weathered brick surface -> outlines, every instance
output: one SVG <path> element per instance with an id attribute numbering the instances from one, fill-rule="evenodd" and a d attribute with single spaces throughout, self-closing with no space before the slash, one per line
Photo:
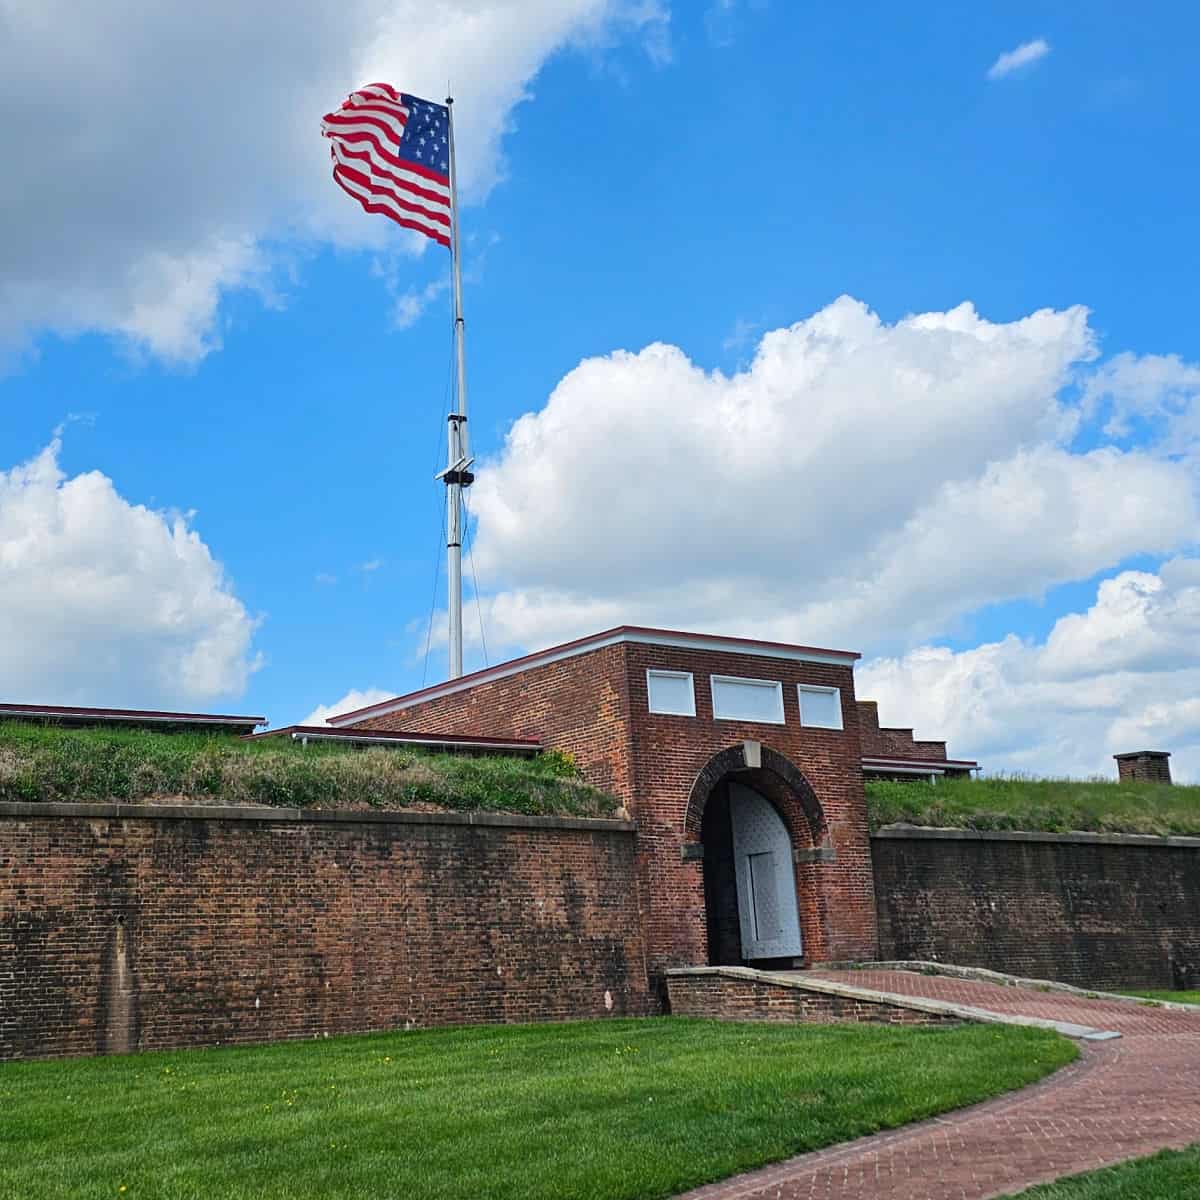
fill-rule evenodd
<path id="1" fill-rule="evenodd" d="M 926 740 L 915 740 L 912 728 L 880 727 L 877 701 L 858 700 L 856 705 L 859 723 L 861 752 L 866 757 L 885 757 L 926 761 L 947 759 L 946 741 Z"/>
<path id="2" fill-rule="evenodd" d="M 1152 782 L 1166 784 L 1172 783 L 1169 762 L 1170 752 L 1152 751 L 1142 751 L 1115 755 L 1118 766 L 1118 777 L 1121 782 Z"/>
<path id="3" fill-rule="evenodd" d="M 7 816 L 0 805 L 0 1059 L 270 1040 L 427 1025 L 597 1017 L 649 1012 L 641 933 L 634 900 L 633 836 L 630 832 L 408 823 L 194 819 L 104 819 Z"/>
<path id="4" fill-rule="evenodd" d="M 705 964 L 708 960 L 702 861 L 682 859 L 682 845 L 699 840 L 705 795 L 693 786 L 712 758 L 750 739 L 782 756 L 802 774 L 819 806 L 826 844 L 835 852 L 833 861 L 799 864 L 796 869 L 799 911 L 807 961 L 870 957 L 876 946 L 873 891 L 852 668 L 845 666 L 631 643 L 627 648 L 639 861 L 645 882 L 643 892 L 651 973 L 656 974 L 669 967 Z M 778 680 L 783 684 L 785 725 L 719 720 L 713 717 L 710 678 L 712 674 Z M 650 714 L 646 690 L 646 671 L 650 668 L 690 671 L 695 676 L 697 713 L 694 718 Z M 781 812 L 798 850 L 815 848 L 813 823 L 796 790 L 782 785 L 774 771 L 741 771 L 746 783 L 767 795 Z M 844 730 L 801 727 L 796 684 L 836 686 L 841 690 Z"/>
<path id="5" fill-rule="evenodd" d="M 758 980 L 753 981 L 716 976 L 669 976 L 666 982 L 672 1015 L 728 1020 L 759 1020 L 790 1023 L 858 1023 L 916 1025 L 936 1025 L 961 1023 L 957 1017 L 919 1011 L 896 1004 L 801 990 Z"/>
<path id="6" fill-rule="evenodd" d="M 946 742 L 942 740 L 915 740 L 912 744 L 912 749 L 916 758 L 923 760 L 945 760 L 947 756 Z"/>
<path id="7" fill-rule="evenodd" d="M 541 738 L 545 744 L 571 753 L 592 783 L 628 801 L 631 796 L 629 698 L 624 666 L 624 646 L 613 645 L 462 690 L 449 695 L 415 704 L 393 713 L 365 718 L 354 727 L 368 729 Z"/>
<path id="8" fill-rule="evenodd" d="M 900 838 L 881 835 L 872 839 L 881 957 L 886 960 L 929 960 L 969 965 L 1098 988 L 1200 988 L 1200 847 L 1149 845 L 1138 839 L 1099 841 L 1033 839 L 1000 835 L 948 838 L 914 832 Z"/>
<path id="9" fill-rule="evenodd" d="M 695 783 L 712 759 L 753 739 L 796 767 L 819 810 L 820 837 L 833 852 L 832 861 L 799 864 L 795 870 L 806 960 L 870 958 L 876 949 L 874 904 L 853 673 L 851 667 L 756 655 L 628 642 L 577 655 L 361 721 L 366 728 L 539 737 L 548 745 L 572 752 L 591 781 L 620 795 L 638 822 L 638 900 L 647 942 L 649 970 L 656 990 L 664 968 L 708 963 L 703 860 L 683 860 L 682 846 L 699 841 L 706 792 Z M 777 680 L 783 685 L 785 725 L 718 720 L 712 715 L 711 675 Z M 740 778 L 770 797 L 788 824 L 796 849 L 814 849 L 814 820 L 797 793 L 770 770 L 739 771 Z M 650 667 L 693 672 L 696 698 L 695 718 L 650 714 L 645 673 Z M 832 685 L 841 689 L 843 731 L 801 727 L 796 684 Z"/>

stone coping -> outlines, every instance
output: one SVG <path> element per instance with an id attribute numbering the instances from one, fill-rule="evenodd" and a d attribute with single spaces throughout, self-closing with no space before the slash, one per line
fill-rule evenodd
<path id="1" fill-rule="evenodd" d="M 610 818 L 588 818 L 480 812 L 435 812 L 392 810 L 322 810 L 279 808 L 267 806 L 167 805 L 116 803 L 0 802 L 0 819 L 45 818 L 136 819 L 156 821 L 191 820 L 302 824 L 374 824 L 463 826 L 593 832 L 635 833 L 637 826 L 635 821 Z"/>
<path id="2" fill-rule="evenodd" d="M 1133 847 L 1200 849 L 1200 838 L 1192 836 L 1078 832 L 1051 832 L 1008 830 L 979 830 L 943 827 L 928 827 L 893 823 L 870 834 L 872 839 L 898 840 L 938 840 L 1055 843 Z"/>
<path id="3" fill-rule="evenodd" d="M 707 966 L 669 969 L 665 973 L 668 978 L 714 975 L 880 1004 L 975 1022 L 1025 1026 L 1050 1030 L 1075 1039 L 1089 1041 L 1106 1041 L 1121 1037 L 1119 1032 L 1101 1030 L 1073 1023 L 1013 1014 L 1004 1014 L 968 1005 L 881 991 L 814 977 L 805 971 L 765 971 L 753 968 L 726 966 Z"/>
<path id="4" fill-rule="evenodd" d="M 924 960 L 867 961 L 823 962 L 815 966 L 835 970 L 899 970 L 930 975 L 938 975 L 1010 987 L 1019 987 L 1044 992 L 1063 992 L 1085 999 L 1110 1001 L 1143 1007 L 1153 1007 L 1195 1013 L 1200 1009 L 1200 1004 L 1158 1000 L 1126 994 L 1086 988 L 1057 981 L 1018 976 L 985 968 L 947 964 Z"/>

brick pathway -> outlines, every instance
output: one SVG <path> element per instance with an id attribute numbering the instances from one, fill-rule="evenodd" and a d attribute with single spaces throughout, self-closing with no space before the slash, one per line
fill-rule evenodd
<path id="1" fill-rule="evenodd" d="M 820 976 L 879 990 L 957 1002 L 995 1011 L 1042 1017 L 1119 1031 L 1123 1037 L 1105 1043 L 1080 1043 L 1081 1059 L 1040 1084 L 943 1117 L 799 1157 L 687 1193 L 688 1200 L 985 1200 L 1068 1174 L 1090 1170 L 1128 1158 L 1200 1142 L 1200 1012 L 1191 1013 L 900 971 L 869 970 L 844 972 L 820 971 Z"/>

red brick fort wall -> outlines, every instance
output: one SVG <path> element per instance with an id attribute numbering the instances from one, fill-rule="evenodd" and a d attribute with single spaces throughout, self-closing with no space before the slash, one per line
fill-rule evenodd
<path id="1" fill-rule="evenodd" d="M 256 814 L 240 819 L 221 810 L 141 809 L 129 816 L 131 807 L 0 805 L 0 1060 L 273 1040 L 433 1025 L 643 1015 L 653 1008 L 645 987 L 644 951 L 634 899 L 633 834 L 623 823 L 431 814 Z"/>

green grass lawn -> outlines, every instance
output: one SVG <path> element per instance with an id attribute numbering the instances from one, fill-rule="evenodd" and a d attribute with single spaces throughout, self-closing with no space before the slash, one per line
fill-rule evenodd
<path id="1" fill-rule="evenodd" d="M 1019 1193 L 1020 1200 L 1200 1200 L 1200 1145 L 1181 1152 L 1166 1151 L 1154 1156 L 1033 1188 Z"/>
<path id="2" fill-rule="evenodd" d="M 1200 787 L 1143 783 L 1119 783 L 1115 781 L 986 777 L 978 779 L 943 779 L 936 783 L 869 780 L 865 783 L 871 829 L 898 822 L 937 827 L 1054 832 L 1074 831 L 1189 835 L 1200 834 Z"/>
<path id="3" fill-rule="evenodd" d="M 113 1197 L 129 1200 L 236 1200 L 492 1198 L 654 1198 L 811 1149 L 930 1116 L 1034 1081 L 1076 1057 L 1075 1044 L 1046 1031 L 986 1024 L 926 1029 L 738 1024 L 663 1018 L 533 1026 L 500 1026 L 363 1036 L 269 1046 L 1 1065 L 0 1077 L 0 1195 L 28 1200 Z"/>
<path id="4" fill-rule="evenodd" d="M 241 804 L 301 808 L 360 808 L 401 809 L 415 806 L 546 815 L 612 816 L 617 800 L 583 783 L 568 756 L 553 752 L 534 757 L 460 756 L 393 748 L 351 748 L 333 743 L 300 745 L 285 738 L 248 741 L 226 734 L 161 733 L 139 730 L 66 728 L 0 720 L 0 801 L 97 802 L 148 802 L 160 797 L 200 804 Z"/>
<path id="5" fill-rule="evenodd" d="M 1187 991 L 1165 990 L 1149 990 L 1145 991 L 1130 991 L 1123 994 L 1154 1000 L 1188 1004 L 1200 1005 L 1200 991 L 1192 990 Z"/>

